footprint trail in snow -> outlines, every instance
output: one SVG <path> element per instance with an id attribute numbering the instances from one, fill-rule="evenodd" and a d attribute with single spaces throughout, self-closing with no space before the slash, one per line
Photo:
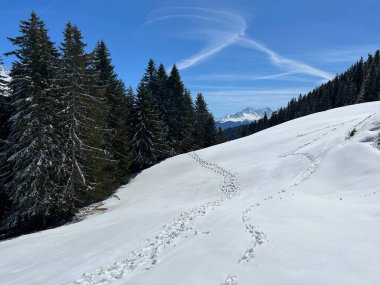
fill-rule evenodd
<path id="1" fill-rule="evenodd" d="M 184 212 L 171 223 L 164 225 L 159 233 L 155 236 L 149 239 L 145 240 L 140 248 L 129 253 L 127 258 L 121 261 L 117 261 L 110 265 L 101 266 L 93 272 L 83 274 L 80 278 L 73 282 L 68 284 L 76 285 L 103 284 L 110 284 L 134 272 L 148 270 L 153 266 L 159 262 L 160 253 L 166 248 L 175 246 L 174 242 L 187 233 L 194 233 L 194 229 L 197 218 L 204 216 L 210 211 L 222 205 L 226 199 L 230 199 L 236 196 L 241 192 L 237 182 L 237 175 L 215 164 L 202 159 L 198 154 L 193 152 L 188 154 L 198 165 L 213 172 L 223 178 L 219 186 L 221 194 L 220 198 Z M 229 284 L 236 284 L 234 283 L 226 283 Z"/>

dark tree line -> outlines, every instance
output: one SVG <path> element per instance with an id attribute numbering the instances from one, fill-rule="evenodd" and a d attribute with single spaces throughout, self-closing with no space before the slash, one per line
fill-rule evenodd
<path id="1" fill-rule="evenodd" d="M 21 22 L 19 36 L 9 39 L 16 49 L 5 54 L 14 57 L 9 82 L 0 77 L 0 237 L 7 237 L 59 225 L 69 221 L 80 207 L 107 197 L 133 173 L 153 165 L 171 156 L 210 146 L 222 141 L 222 137 L 217 133 L 213 118 L 201 93 L 193 103 L 190 93 L 185 87 L 175 64 L 168 75 L 162 63 L 157 69 L 153 60 L 149 60 L 148 65 L 134 95 L 132 88 L 126 88 L 115 72 L 108 49 L 103 41 L 99 41 L 93 51 L 88 53 L 81 33 L 77 26 L 69 23 L 65 26 L 63 42 L 57 47 L 50 39 L 44 22 L 34 12 L 29 19 Z"/>
<path id="2" fill-rule="evenodd" d="M 331 109 L 354 104 L 380 100 L 380 52 L 378 49 L 374 56 L 370 54 L 365 62 L 362 58 L 353 65 L 345 72 L 310 92 L 306 95 L 302 95 L 289 101 L 287 107 L 281 108 L 272 114 L 271 118 L 265 117 L 248 125 L 229 129 L 224 132 L 229 139 L 234 139 L 246 136 L 293 119 L 315 113 Z"/>

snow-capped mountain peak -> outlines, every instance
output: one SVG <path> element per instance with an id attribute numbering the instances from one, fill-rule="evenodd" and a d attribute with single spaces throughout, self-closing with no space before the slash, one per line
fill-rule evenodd
<path id="1" fill-rule="evenodd" d="M 229 121 L 236 122 L 240 122 L 248 120 L 249 122 L 255 121 L 264 117 L 265 113 L 269 116 L 272 114 L 272 110 L 268 107 L 263 108 L 259 108 L 247 107 L 241 111 L 233 114 L 228 115 L 217 121 L 221 122 L 225 122 Z"/>
<path id="2" fill-rule="evenodd" d="M 222 127 L 220 128 L 225 129 L 237 126 L 242 125 L 248 124 L 252 122 L 260 119 L 264 117 L 265 113 L 269 117 L 272 113 L 273 111 L 268 107 L 260 108 L 248 107 L 240 111 L 226 116 L 217 120 L 216 125 L 217 123 L 217 127 Z"/>

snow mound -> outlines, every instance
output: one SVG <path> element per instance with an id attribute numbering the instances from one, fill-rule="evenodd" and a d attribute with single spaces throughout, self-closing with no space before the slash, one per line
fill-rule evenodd
<path id="1" fill-rule="evenodd" d="M 0 242 L 0 279 L 2 284 L 129 284 L 133 285 L 254 284 L 274 285 L 307 284 L 313 285 L 328 284 L 340 285 L 357 284 L 380 285 L 380 246 L 378 241 L 380 234 L 380 192 L 379 188 L 380 158 L 379 140 L 380 136 L 380 101 L 341 108 L 315 114 L 288 122 L 245 138 L 169 159 L 141 173 L 129 184 L 119 189 L 117 195 L 94 207 L 101 210 L 77 223 Z"/>

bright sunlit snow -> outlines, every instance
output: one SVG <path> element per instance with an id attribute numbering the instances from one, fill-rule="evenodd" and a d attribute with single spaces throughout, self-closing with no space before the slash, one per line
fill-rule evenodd
<path id="1" fill-rule="evenodd" d="M 380 150 L 376 147 L 380 129 L 380 102 L 375 102 L 334 109 L 291 121 L 242 139 L 172 158 L 144 171 L 129 184 L 119 190 L 116 197 L 109 198 L 98 211 L 81 222 L 0 242 L 0 283 L 9 285 L 36 284 L 98 284 L 165 285 L 229 284 L 292 285 L 300 284 L 317 285 L 325 284 L 340 285 L 380 285 Z"/>

